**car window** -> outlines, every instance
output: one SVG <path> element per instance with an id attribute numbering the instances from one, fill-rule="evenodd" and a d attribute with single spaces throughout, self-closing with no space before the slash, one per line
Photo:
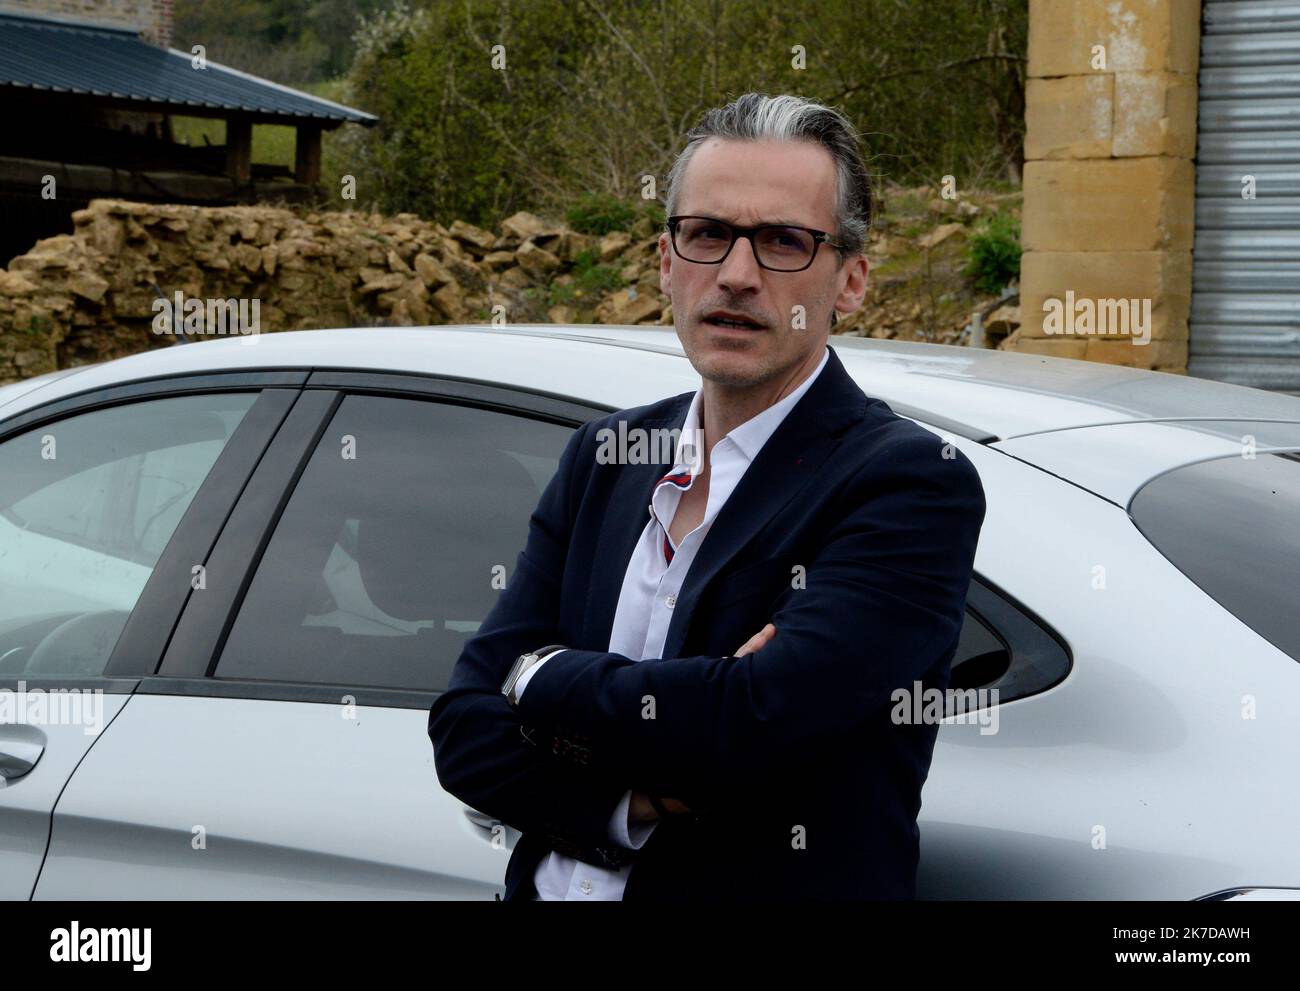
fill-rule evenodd
<path id="1" fill-rule="evenodd" d="M 1034 614 L 1009 592 L 995 584 L 986 574 L 975 574 L 968 586 L 964 622 L 952 663 L 949 690 L 978 691 L 980 695 L 968 697 L 980 707 L 1022 699 L 1046 690 L 1064 679 L 1070 670 L 1072 659 L 1068 646 L 1044 619 Z M 954 710 L 950 697 L 946 711 L 951 715 Z"/>
<path id="2" fill-rule="evenodd" d="M 183 514 L 257 394 L 253 393 L 168 398 L 96 410 L 30 430 L 0 443 L 0 677 L 101 675 L 124 624 Z"/>
<path id="3" fill-rule="evenodd" d="M 1141 532 L 1175 566 L 1237 618 L 1294 659 L 1300 660 L 1300 624 L 1296 618 L 1300 584 L 1300 452 L 1225 457 L 1185 466 L 1156 477 L 1141 488 L 1130 503 L 1130 515 Z"/>
<path id="4" fill-rule="evenodd" d="M 215 670 L 217 678 L 442 691 L 467 640 L 476 632 L 511 576 L 526 539 L 529 518 L 554 471 L 573 428 L 483 409 L 421 400 L 352 395 L 344 399 L 313 454 L 278 523 L 242 603 Z"/>
<path id="5" fill-rule="evenodd" d="M 1008 645 L 991 630 L 987 624 L 967 608 L 960 634 L 958 646 L 951 663 L 950 689 L 982 688 L 990 686 L 1006 673 L 1011 663 L 1011 651 Z"/>

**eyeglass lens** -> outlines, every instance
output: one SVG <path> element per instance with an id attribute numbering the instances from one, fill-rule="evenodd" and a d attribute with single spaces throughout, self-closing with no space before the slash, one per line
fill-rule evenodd
<path id="1" fill-rule="evenodd" d="M 805 266 L 815 251 L 817 241 L 806 231 L 798 228 L 779 226 L 764 226 L 754 233 L 753 242 L 759 263 L 775 270 L 799 269 Z M 702 263 L 715 263 L 727 254 L 734 236 L 731 226 L 719 221 L 697 218 L 685 218 L 677 222 L 675 246 L 679 254 L 687 260 Z"/>

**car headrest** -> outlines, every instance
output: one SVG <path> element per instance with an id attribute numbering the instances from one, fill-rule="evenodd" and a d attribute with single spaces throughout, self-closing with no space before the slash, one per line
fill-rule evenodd
<path id="1" fill-rule="evenodd" d="M 481 448 L 433 463 L 423 459 L 409 459 L 397 468 L 391 498 L 372 501 L 377 511 L 359 520 L 357 558 L 363 584 L 372 602 L 387 615 L 409 621 L 433 619 L 483 621 L 499 592 L 493 585 L 493 567 L 501 564 L 509 575 L 526 538 L 529 519 L 540 494 L 531 474 L 517 460 L 499 451 Z"/>

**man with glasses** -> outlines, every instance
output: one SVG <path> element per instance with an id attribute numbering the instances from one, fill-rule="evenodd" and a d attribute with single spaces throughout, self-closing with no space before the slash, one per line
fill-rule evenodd
<path id="1" fill-rule="evenodd" d="M 856 134 L 841 113 L 797 97 L 748 94 L 703 116 L 668 174 L 668 228 L 660 238 L 661 278 L 685 353 L 702 380 L 700 390 L 597 420 L 576 432 L 532 518 L 528 542 L 505 593 L 459 659 L 448 688 L 431 709 L 429 728 L 439 778 L 450 793 L 522 831 L 506 874 L 506 899 L 706 901 L 913 897 L 919 844 L 916 820 L 938 725 L 894 723 L 897 694 L 947 688 L 985 505 L 978 474 L 965 456 L 857 387 L 827 342 L 836 314 L 858 309 L 866 289 L 870 189 Z M 601 431 L 680 430 L 673 465 L 612 464 L 596 455 Z"/>

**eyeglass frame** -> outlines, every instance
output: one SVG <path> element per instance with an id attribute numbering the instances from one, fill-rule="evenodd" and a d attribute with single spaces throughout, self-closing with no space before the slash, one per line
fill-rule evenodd
<path id="1" fill-rule="evenodd" d="M 824 243 L 841 251 L 845 246 L 832 240 L 828 232 L 792 224 L 765 224 L 748 227 L 739 226 L 718 218 L 701 215 L 675 215 L 667 218 L 665 224 L 675 254 L 684 261 L 694 264 L 712 265 L 724 262 L 738 240 L 743 237 L 750 241 L 751 251 L 757 264 L 765 270 L 788 273 L 806 271 L 815 261 L 820 245 Z M 766 265 L 761 261 L 754 238 L 758 232 L 774 228 L 800 230 L 813 236 L 814 247 L 806 265 L 796 269 L 777 269 Z M 696 261 L 681 254 L 676 244 L 676 229 L 679 222 L 688 219 L 706 220 L 727 227 L 732 233 L 732 239 L 726 250 L 720 258 L 711 262 Z"/>

